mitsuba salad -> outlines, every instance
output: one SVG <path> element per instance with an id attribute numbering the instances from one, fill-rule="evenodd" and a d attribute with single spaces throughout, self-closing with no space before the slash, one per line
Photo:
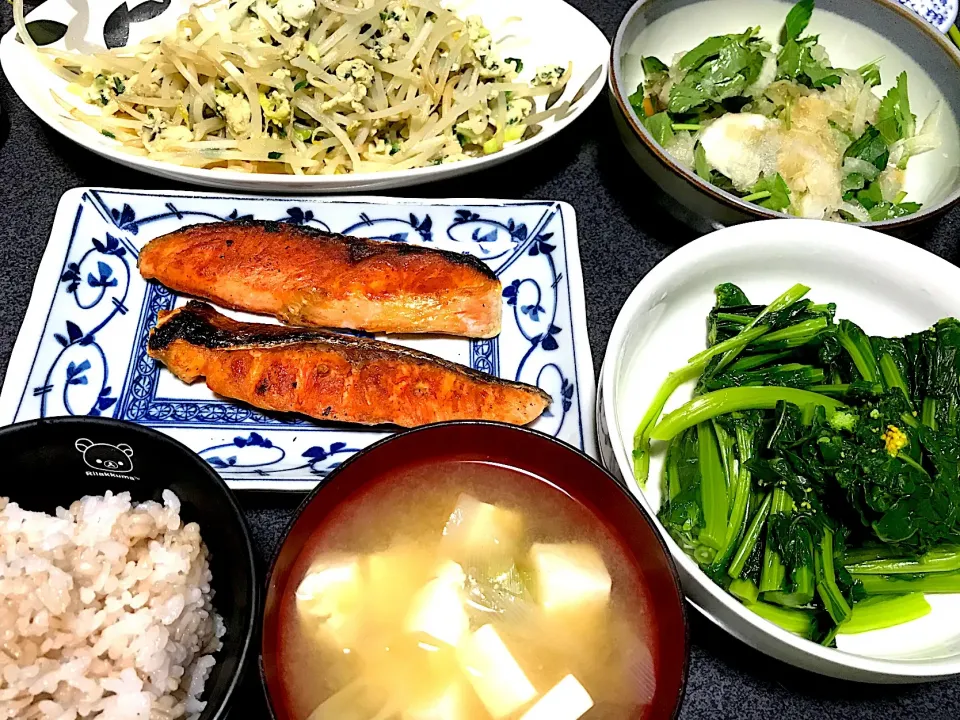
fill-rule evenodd
<path id="1" fill-rule="evenodd" d="M 907 199 L 904 191 L 906 166 L 912 157 L 939 147 L 937 105 L 921 125 L 911 111 L 907 74 L 903 71 L 883 97 L 874 90 L 881 84 L 880 57 L 854 69 L 835 68 L 816 35 L 805 34 L 814 8 L 814 0 L 801 0 L 788 13 L 778 49 L 760 35 L 760 27 L 747 28 L 743 33 L 710 37 L 688 52 L 678 54 L 669 65 L 653 55 L 642 58 L 645 81 L 628 100 L 657 143 L 706 182 L 766 208 L 808 218 L 865 222 L 887 220 L 915 213 L 922 205 Z"/>

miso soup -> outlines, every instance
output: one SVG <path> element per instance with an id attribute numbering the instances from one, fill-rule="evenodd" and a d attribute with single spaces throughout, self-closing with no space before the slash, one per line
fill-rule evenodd
<path id="1" fill-rule="evenodd" d="M 468 460 L 410 466 L 357 492 L 318 527 L 296 561 L 280 606 L 279 669 L 282 697 L 277 698 L 297 720 L 570 720 L 599 718 L 630 720 L 645 717 L 657 683 L 649 600 L 641 574 L 609 529 L 588 509 L 551 484 L 496 465 Z"/>

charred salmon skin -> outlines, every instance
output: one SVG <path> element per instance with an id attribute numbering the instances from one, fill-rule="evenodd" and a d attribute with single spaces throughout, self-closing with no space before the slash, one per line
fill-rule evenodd
<path id="1" fill-rule="evenodd" d="M 185 307 L 162 312 L 148 340 L 148 355 L 162 362 L 175 376 L 189 384 L 203 377 L 212 391 L 266 410 L 301 413 L 318 419 L 372 425 L 390 423 L 408 428 L 441 421 L 479 419 L 522 425 L 537 419 L 552 401 L 548 394 L 534 386 L 505 380 L 398 345 L 317 330 L 241 322 L 224 316 L 205 303 L 191 300 Z"/>
<path id="2" fill-rule="evenodd" d="M 156 280 L 179 293 L 209 300 L 221 306 L 274 317 L 290 325 L 311 327 L 349 328 L 371 332 L 400 333 L 435 333 L 482 338 L 497 336 L 501 326 L 501 285 L 495 274 L 481 261 L 471 256 L 398 242 L 376 241 L 326 233 L 289 223 L 241 220 L 189 226 L 150 241 L 139 253 L 139 269 L 144 278 Z"/>

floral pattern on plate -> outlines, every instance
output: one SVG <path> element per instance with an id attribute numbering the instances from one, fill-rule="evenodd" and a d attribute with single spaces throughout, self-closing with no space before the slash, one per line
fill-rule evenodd
<path id="1" fill-rule="evenodd" d="M 188 445 L 237 488 L 307 489 L 355 452 L 390 434 L 383 429 L 321 423 L 301 416 L 264 413 L 248 405 L 215 396 L 203 383 L 186 386 L 146 355 L 146 340 L 159 312 L 183 304 L 186 300 L 157 283 L 145 281 L 136 270 L 138 250 L 154 237 L 192 223 L 255 218 L 273 220 L 387 241 L 422 244 L 477 256 L 492 268 L 503 284 L 503 332 L 496 338 L 483 340 L 431 337 L 390 339 L 498 376 L 539 385 L 554 401 L 533 427 L 593 454 L 595 448 L 592 413 L 595 388 L 585 318 L 574 214 L 569 206 L 557 202 L 469 201 L 258 199 L 241 196 L 78 189 L 64 195 L 0 396 L 0 423 L 63 415 L 100 415 L 141 423 L 168 433 Z M 228 313 L 265 323 L 271 319 Z"/>

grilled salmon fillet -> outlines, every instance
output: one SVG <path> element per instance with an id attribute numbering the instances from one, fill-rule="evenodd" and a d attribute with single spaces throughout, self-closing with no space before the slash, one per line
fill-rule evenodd
<path id="1" fill-rule="evenodd" d="M 500 379 L 405 347 L 318 330 L 240 322 L 224 316 L 205 303 L 190 301 L 185 307 L 162 312 L 148 340 L 148 354 L 163 363 L 179 378 L 189 384 L 204 377 L 209 388 L 222 396 L 240 400 L 265 410 L 302 413 L 319 419 L 372 425 L 388 423 L 408 427 L 443 421 L 477 419 L 523 425 L 537 418 L 552 401 L 549 395 L 536 387 Z"/>
<path id="2" fill-rule="evenodd" d="M 194 225 L 154 239 L 141 250 L 138 263 L 141 274 L 183 294 L 209 300 L 221 306 L 274 317 L 296 326 L 344 328 L 389 333 L 437 333 L 482 338 L 497 336 L 501 326 L 501 285 L 495 274 L 482 262 L 471 256 L 396 242 L 377 241 L 324 233 L 312 228 L 277 222 L 244 220 Z"/>

